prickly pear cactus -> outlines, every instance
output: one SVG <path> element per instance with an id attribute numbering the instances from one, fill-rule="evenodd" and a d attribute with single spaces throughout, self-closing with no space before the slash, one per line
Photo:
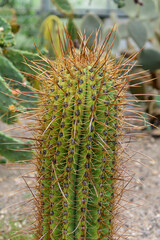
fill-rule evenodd
<path id="1" fill-rule="evenodd" d="M 16 50 L 10 48 L 15 45 L 14 35 L 11 31 L 11 26 L 6 21 L 6 20 L 0 17 L 0 97 L 1 101 L 0 106 L 0 120 L 8 124 L 14 124 L 18 119 L 18 113 L 22 111 L 28 111 L 36 107 L 36 95 L 32 88 L 30 84 L 24 76 L 20 71 L 24 71 L 30 74 L 30 79 L 29 80 L 33 82 L 33 79 L 31 79 L 31 75 L 35 73 L 31 66 L 32 59 L 35 62 L 40 60 L 39 55 L 35 54 L 24 51 Z M 0 132 L 0 155 L 5 157 L 11 161 L 20 161 L 28 159 L 31 159 L 31 152 L 24 150 L 22 153 L 22 148 L 29 148 L 32 144 L 26 144 Z M 27 63 L 30 59 L 30 64 L 28 67 Z M 23 63 L 26 62 L 26 64 Z"/>
<path id="2" fill-rule="evenodd" d="M 4 19 L 0 17 L 0 48 L 5 47 L 10 47 L 14 45 L 15 45 L 14 35 L 11 32 L 11 27 Z"/>
<path id="3" fill-rule="evenodd" d="M 22 144 L 22 142 L 1 132 L 0 133 L 0 151 L 1 155 L 5 157 L 9 160 L 13 162 L 15 161 L 24 162 L 24 160 L 27 160 L 32 158 L 32 153 L 30 151 L 26 151 L 30 148 L 31 144 L 31 142 L 27 142 Z"/>
<path id="4" fill-rule="evenodd" d="M 89 13 L 85 15 L 82 19 L 81 26 L 81 30 L 84 35 L 86 31 L 86 36 L 87 38 L 91 37 L 90 38 L 87 44 L 89 48 L 90 47 L 93 45 L 93 44 L 97 33 L 98 36 L 97 37 L 97 41 L 100 41 L 100 39 L 102 32 L 102 22 L 100 18 L 96 15 L 92 13 Z M 99 32 L 96 33 L 96 31 L 97 31 Z"/>
<path id="5" fill-rule="evenodd" d="M 38 79 L 42 83 L 39 98 L 39 107 L 37 110 L 37 121 L 35 133 L 37 137 L 36 145 L 35 162 L 37 169 L 37 194 L 35 199 L 36 209 L 36 230 L 35 239 L 52 240 L 62 239 L 65 240 L 75 240 L 120 239 L 117 232 L 120 227 L 117 223 L 118 214 L 120 206 L 119 202 L 124 189 L 124 183 L 123 168 L 124 160 L 122 156 L 122 151 L 121 142 L 124 137 L 123 135 L 125 97 L 127 85 L 127 76 L 131 60 L 127 60 L 126 64 L 122 59 L 116 62 L 110 58 L 110 47 L 108 43 L 111 33 L 106 38 L 102 46 L 95 45 L 90 51 L 86 46 L 88 40 L 82 40 L 81 47 L 77 53 L 74 48 L 69 36 L 66 34 L 69 53 L 65 57 L 65 49 L 61 48 L 63 57 L 53 62 L 48 59 L 44 59 L 48 64 L 48 70 L 41 74 Z"/>

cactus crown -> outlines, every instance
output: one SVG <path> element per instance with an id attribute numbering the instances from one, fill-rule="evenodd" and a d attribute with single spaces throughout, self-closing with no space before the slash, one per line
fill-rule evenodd
<path id="1" fill-rule="evenodd" d="M 117 60 L 111 58 L 111 46 L 107 45 L 112 32 L 109 33 L 102 45 L 98 44 L 95 38 L 94 44 L 89 50 L 86 43 L 90 40 L 82 36 L 82 40 L 79 51 L 75 49 L 67 31 L 65 35 L 66 41 L 66 46 L 60 41 L 62 56 L 54 62 L 44 57 L 42 60 L 47 62 L 47 67 L 38 65 L 42 72 L 37 77 L 41 84 L 41 89 L 39 92 L 39 107 L 36 115 L 37 123 L 34 128 L 36 137 L 36 147 L 34 163 L 35 163 L 37 172 L 37 179 L 35 200 L 36 210 L 36 222 L 35 226 L 36 230 L 35 238 L 47 240 L 58 239 L 69 240 L 90 239 L 94 240 L 103 239 L 119 239 L 117 232 L 121 224 L 117 224 L 119 210 L 121 205 L 119 204 L 125 185 L 124 168 L 125 160 L 122 156 L 122 149 L 121 142 L 123 139 L 123 132 L 125 119 L 124 114 L 124 107 L 126 103 L 125 97 L 128 82 L 127 77 L 132 59 L 125 60 L 121 58 Z"/>

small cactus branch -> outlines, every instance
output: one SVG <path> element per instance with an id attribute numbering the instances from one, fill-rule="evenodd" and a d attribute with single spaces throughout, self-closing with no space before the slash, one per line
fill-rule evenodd
<path id="1" fill-rule="evenodd" d="M 23 162 L 25 160 L 31 160 L 32 158 L 32 153 L 29 149 L 31 148 L 31 142 L 28 142 L 24 143 L 16 139 L 5 134 L 1 132 L 0 133 L 0 154 L 5 157 L 9 160 L 13 162 L 15 161 L 19 161 Z"/>
<path id="2" fill-rule="evenodd" d="M 2 55 L 0 55 L 0 62 L 1 68 L 0 72 L 1 76 L 5 79 L 6 83 L 10 85 L 8 86 L 13 89 L 17 89 L 19 90 L 19 94 L 18 97 L 22 104 L 27 110 L 28 107 L 28 109 L 36 107 L 36 103 L 35 105 L 34 102 L 36 95 L 33 91 L 30 85 L 26 79 L 24 77 L 17 69 L 7 58 Z"/>
<path id="3" fill-rule="evenodd" d="M 0 87 L 1 85 L 0 94 L 1 101 L 0 104 L 0 110 L 1 120 L 10 124 L 14 123 L 16 120 L 16 113 L 15 111 L 18 106 L 18 102 L 14 99 L 12 98 L 13 96 L 12 92 L 8 85 L 2 77 L 0 75 Z"/>

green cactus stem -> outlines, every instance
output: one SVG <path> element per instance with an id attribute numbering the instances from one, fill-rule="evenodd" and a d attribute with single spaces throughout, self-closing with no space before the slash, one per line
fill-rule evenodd
<path id="1" fill-rule="evenodd" d="M 44 57 L 44 61 L 48 62 L 48 70 L 36 77 L 41 83 L 41 91 L 39 97 L 39 107 L 37 110 L 37 120 L 35 133 L 37 141 L 36 140 L 35 162 L 37 169 L 37 193 L 35 201 L 37 212 L 36 211 L 35 239 L 52 240 L 62 239 L 65 240 L 83 240 L 118 239 L 118 235 L 117 231 L 120 226 L 116 223 L 120 206 L 119 202 L 124 189 L 123 162 L 121 141 L 123 138 L 125 98 L 128 80 L 127 75 L 129 71 L 132 59 L 127 60 L 126 62 L 121 59 L 114 61 L 110 56 L 111 49 L 108 43 L 111 33 L 106 38 L 102 46 L 94 44 L 91 49 L 87 49 L 87 40 L 83 37 L 79 51 L 75 50 L 72 42 L 68 34 L 65 36 L 68 43 L 68 55 L 65 55 L 65 50 L 61 42 L 62 57 L 53 62 Z"/>
<path id="2" fill-rule="evenodd" d="M 71 17 L 68 19 L 67 28 L 68 32 L 73 42 L 74 42 L 74 41 L 79 39 L 78 32 L 79 31 L 78 27 L 75 23 L 73 19 L 73 17 Z"/>
<path id="3" fill-rule="evenodd" d="M 31 160 L 32 156 L 32 152 L 29 150 L 31 145 L 31 143 L 30 141 L 25 143 L 22 142 L 1 132 L 0 133 L 0 154 L 9 160 L 13 162 L 16 161 L 21 161 L 23 162 L 25 160 Z"/>
<path id="4" fill-rule="evenodd" d="M 12 109 L 14 110 L 18 107 L 18 103 L 17 102 L 13 97 L 12 91 L 11 90 L 3 78 L 0 75 L 0 87 L 1 85 L 0 94 L 0 100 L 1 98 L 0 105 L 0 118 L 1 120 L 10 124 L 14 123 L 16 120 L 16 113 L 15 111 L 11 111 Z"/>
<path id="5" fill-rule="evenodd" d="M 3 52 L 4 56 L 11 62 L 13 63 L 13 64 L 19 71 L 28 73 L 33 74 L 35 74 L 35 71 L 31 68 L 32 66 L 31 61 L 37 62 L 39 61 L 40 63 L 40 57 L 36 54 L 26 51 L 25 51 L 14 49 L 8 48 L 10 49 L 4 49 Z M 27 65 L 26 62 L 29 62 L 30 64 L 30 66 Z"/>
<path id="6" fill-rule="evenodd" d="M 14 45 L 15 45 L 14 35 L 13 35 L 11 31 L 11 27 L 6 21 L 6 20 L 1 17 L 0 18 L 0 46 L 1 48 L 6 47 L 10 47 Z"/>
<path id="7" fill-rule="evenodd" d="M 19 95 L 19 99 L 22 105 L 27 109 L 33 108 L 37 106 L 36 105 L 34 102 L 34 99 L 36 103 L 36 95 L 33 91 L 29 83 L 25 78 L 12 63 L 7 58 L 2 55 L 0 55 L 0 63 L 1 67 L 0 70 L 0 74 L 5 80 L 9 87 L 13 89 L 19 89 L 20 93 L 23 93 Z"/>

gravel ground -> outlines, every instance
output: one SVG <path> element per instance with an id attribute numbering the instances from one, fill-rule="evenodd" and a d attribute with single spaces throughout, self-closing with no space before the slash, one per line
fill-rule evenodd
<path id="1" fill-rule="evenodd" d="M 129 201 L 137 204 L 134 208 L 127 212 L 128 213 L 126 217 L 128 226 L 132 226 L 134 230 L 128 230 L 131 236 L 125 239 L 148 240 L 156 240 L 160 239 L 160 139 L 155 139 L 149 136 L 148 136 L 144 143 L 140 140 L 138 143 L 134 143 L 131 149 L 135 150 L 139 152 L 136 157 L 132 162 L 132 171 L 134 171 L 136 184 L 133 192 L 130 194 Z"/>
<path id="2" fill-rule="evenodd" d="M 156 240 L 160 239 L 160 138 L 155 139 L 148 135 L 144 142 L 142 139 L 138 139 L 139 141 L 132 144 L 128 151 L 137 151 L 141 154 L 136 154 L 130 165 L 131 169 L 135 174 L 135 180 L 136 184 L 133 190 L 126 198 L 127 199 L 134 204 L 134 208 L 131 209 L 126 212 L 126 227 L 130 229 L 128 232 L 129 236 L 128 236 L 123 239 L 148 240 Z M 3 233 L 5 231 L 9 231 L 9 228 L 7 228 L 7 222 L 9 218 L 13 219 L 17 222 L 20 216 L 23 220 L 24 215 L 25 217 L 24 211 L 26 205 L 22 204 L 23 208 L 19 208 L 19 203 L 27 200 L 30 194 L 24 191 L 17 193 L 20 189 L 24 188 L 25 184 L 23 179 L 18 177 L 24 174 L 28 170 L 26 166 L 10 165 L 5 165 L 1 164 L 0 167 L 0 220 L 5 222 L 5 229 L 0 229 L 0 233 Z M 26 224 L 26 220 L 24 220 L 21 225 L 22 227 Z M 28 182 L 31 184 L 32 182 L 29 178 Z M 145 157 L 145 155 L 149 157 Z"/>

